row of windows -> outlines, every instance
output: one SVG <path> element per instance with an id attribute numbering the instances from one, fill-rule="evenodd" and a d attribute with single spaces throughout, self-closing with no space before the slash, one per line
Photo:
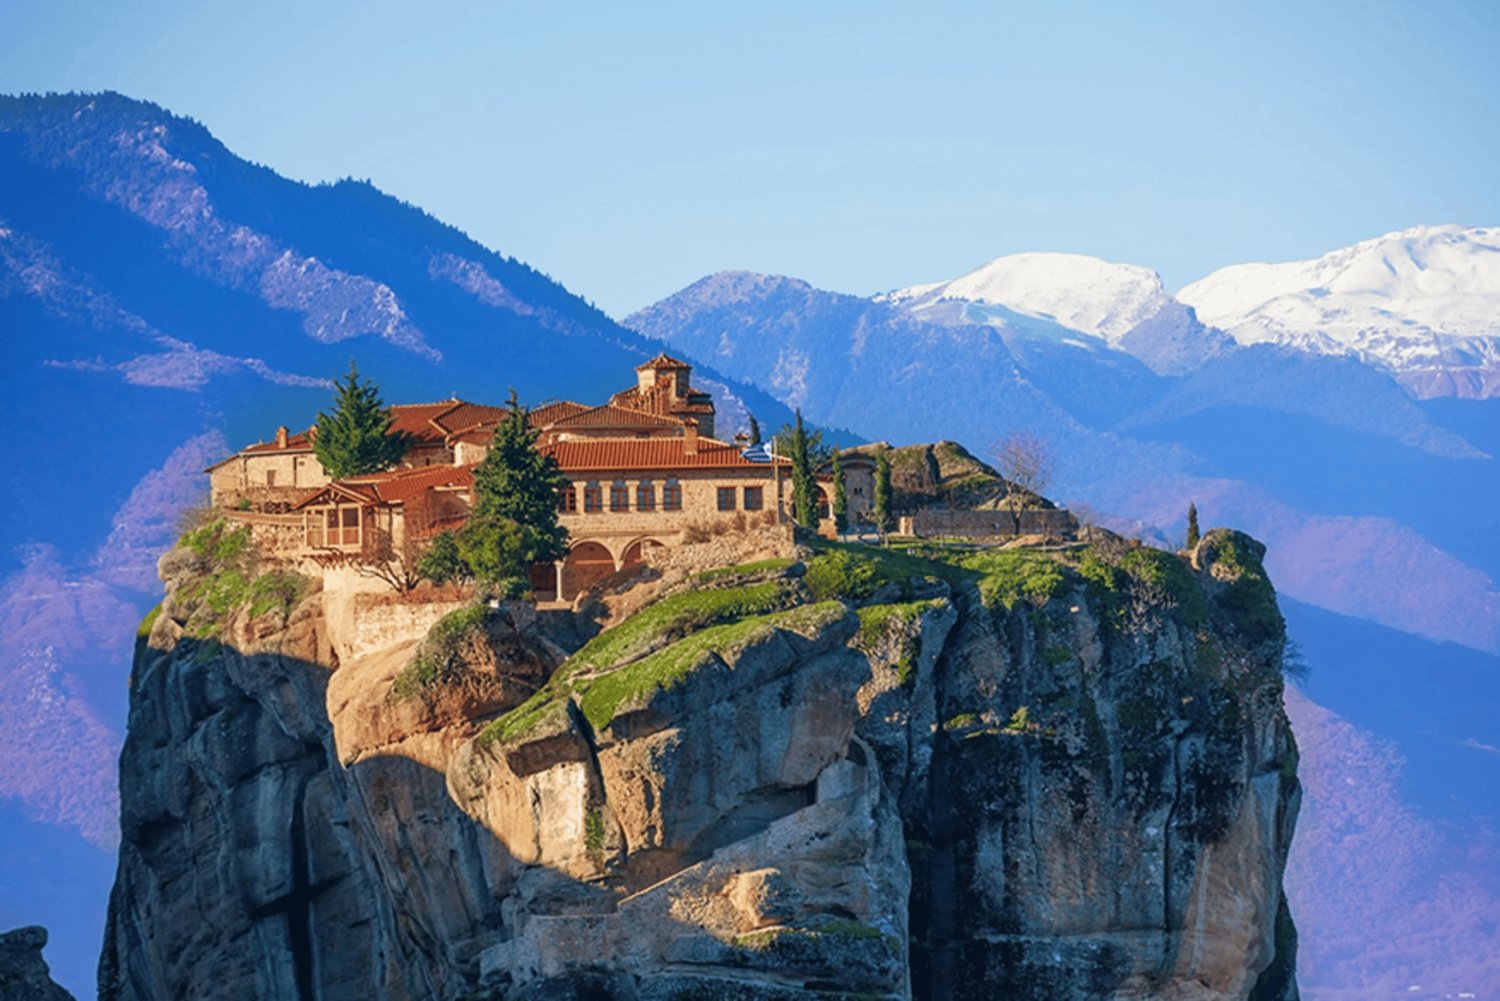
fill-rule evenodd
<path id="1" fill-rule="evenodd" d="M 633 486 L 623 480 L 616 480 L 607 487 L 608 510 L 612 512 L 652 512 L 657 510 L 658 491 L 652 480 L 642 480 Z M 764 505 L 764 489 L 759 486 L 722 486 L 717 488 L 717 507 L 719 511 L 760 511 Z M 606 510 L 606 489 L 600 482 L 588 481 L 582 487 L 581 510 L 585 513 L 601 513 Z M 682 507 L 682 487 L 676 479 L 667 479 L 660 488 L 660 509 L 664 511 L 680 511 Z M 579 486 L 569 483 L 562 489 L 559 508 L 562 513 L 577 513 L 580 509 Z"/>
<path id="2" fill-rule="evenodd" d="M 743 510 L 750 511 L 759 511 L 764 507 L 763 488 L 758 486 L 747 486 L 743 488 Z M 717 488 L 717 506 L 719 511 L 731 511 L 736 510 L 736 488 L 731 486 Z"/>
<path id="3" fill-rule="evenodd" d="M 649 512 L 657 510 L 657 488 L 651 480 L 644 480 L 635 485 L 633 510 Z M 625 512 L 632 509 L 631 486 L 621 479 L 609 485 L 609 510 L 613 512 Z M 603 487 L 597 482 L 590 481 L 583 485 L 582 510 L 587 513 L 598 513 L 605 510 L 605 496 Z M 661 509 L 665 511 L 678 511 L 682 509 L 682 487 L 676 479 L 669 479 L 662 485 L 660 493 Z M 563 489 L 560 501 L 560 510 L 565 513 L 576 513 L 579 509 L 579 497 L 576 485 L 568 484 Z"/>

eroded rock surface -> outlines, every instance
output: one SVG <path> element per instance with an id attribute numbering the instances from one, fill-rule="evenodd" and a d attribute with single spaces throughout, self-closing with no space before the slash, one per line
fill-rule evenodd
<path id="1" fill-rule="evenodd" d="M 521 606 L 499 608 L 447 648 L 460 654 L 413 682 L 419 635 L 350 657 L 349 622 L 329 623 L 322 593 L 256 619 L 243 609 L 226 622 L 222 644 L 184 635 L 200 567 L 179 556 L 163 560 L 170 596 L 137 660 L 122 775 L 124 842 L 100 981 L 103 997 L 441 997 L 654 999 L 868 997 L 935 999 L 1294 999 L 1294 936 L 1280 881 L 1298 803 L 1294 750 L 1280 701 L 1281 624 L 1255 541 L 1236 533 L 1210 532 L 1190 560 L 1152 551 L 1071 554 L 1062 568 L 1035 554 L 961 566 L 879 554 L 845 594 L 828 594 L 829 553 L 689 578 L 569 656 Z"/>
<path id="2" fill-rule="evenodd" d="M 28 926 L 0 934 L 0 1001 L 74 1001 L 73 996 L 51 979 L 50 970 L 42 954 L 48 940 L 47 930 L 38 926 Z"/>

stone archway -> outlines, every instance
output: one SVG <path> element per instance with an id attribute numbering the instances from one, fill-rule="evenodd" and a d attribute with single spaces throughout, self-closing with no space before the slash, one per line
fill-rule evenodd
<path id="1" fill-rule="evenodd" d="M 584 541 L 574 546 L 564 562 L 562 573 L 564 600 L 570 600 L 580 592 L 616 571 L 615 560 L 607 548 L 598 542 Z"/>
<path id="2" fill-rule="evenodd" d="M 645 553 L 650 550 L 662 547 L 664 544 L 654 539 L 644 538 L 631 543 L 624 551 L 621 561 L 621 568 L 637 565 L 643 562 Z"/>

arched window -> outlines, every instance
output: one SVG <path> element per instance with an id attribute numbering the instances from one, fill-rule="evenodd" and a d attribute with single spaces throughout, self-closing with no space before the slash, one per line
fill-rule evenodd
<path id="1" fill-rule="evenodd" d="M 662 492 L 662 508 L 666 511 L 680 511 L 682 507 L 682 488 L 677 478 L 666 479 Z"/>
<path id="2" fill-rule="evenodd" d="M 564 513 L 575 513 L 578 509 L 577 504 L 578 502 L 576 489 L 572 483 L 568 483 L 562 489 L 560 493 L 559 510 Z"/>
<path id="3" fill-rule="evenodd" d="M 584 497 L 584 512 L 589 513 L 598 513 L 603 511 L 603 494 L 600 483 L 591 481 L 585 484 Z"/>
<path id="4" fill-rule="evenodd" d="M 651 480 L 644 479 L 638 482 L 636 493 L 636 507 L 638 511 L 655 511 L 656 495 L 655 486 Z"/>
<path id="5" fill-rule="evenodd" d="M 613 481 L 610 491 L 610 511 L 615 512 L 627 512 L 629 508 L 629 487 L 624 479 Z"/>

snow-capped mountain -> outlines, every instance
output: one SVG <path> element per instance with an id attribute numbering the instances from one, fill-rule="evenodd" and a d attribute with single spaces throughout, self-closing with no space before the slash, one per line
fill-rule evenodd
<path id="1" fill-rule="evenodd" d="M 1312 260 L 1275 264 L 1255 263 L 1226 267 L 1182 289 L 1176 298 L 1195 309 L 1200 320 L 1229 332 L 1241 344 L 1273 342 L 1317 353 L 1350 354 L 1390 372 L 1411 392 L 1418 397 L 1457 396 L 1482 398 L 1500 395 L 1500 228 L 1417 227 L 1359 243 Z"/>
<path id="2" fill-rule="evenodd" d="M 1079 333 L 1101 340 L 1110 347 L 1132 354 L 1159 373 L 1176 373 L 1193 368 L 1229 347 L 1231 342 L 1216 331 L 1205 329 L 1190 310 L 1167 293 L 1158 274 L 1144 267 L 1114 263 L 1084 255 L 1060 253 L 1024 253 L 997 258 L 953 280 L 898 289 L 881 298 L 930 322 L 948 325 L 982 323 L 1026 334 L 1047 336 L 1084 345 Z"/>

